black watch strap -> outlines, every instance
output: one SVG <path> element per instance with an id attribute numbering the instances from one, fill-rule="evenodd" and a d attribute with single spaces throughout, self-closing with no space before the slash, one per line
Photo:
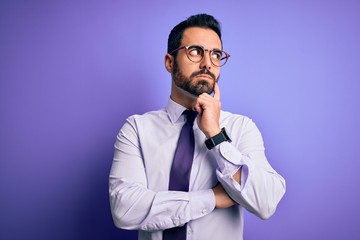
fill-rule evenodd
<path id="1" fill-rule="evenodd" d="M 212 137 L 208 138 L 205 142 L 206 147 L 210 150 L 217 145 L 225 141 L 231 142 L 230 136 L 227 133 L 225 129 L 226 128 L 222 128 L 220 133 Z"/>

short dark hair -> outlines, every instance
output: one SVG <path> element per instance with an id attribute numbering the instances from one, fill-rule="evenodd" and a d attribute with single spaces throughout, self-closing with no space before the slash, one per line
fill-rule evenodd
<path id="1" fill-rule="evenodd" d="M 220 24 L 213 16 L 206 14 L 198 14 L 192 16 L 181 22 L 173 28 L 169 35 L 168 39 L 168 43 L 167 52 L 169 54 L 174 50 L 180 46 L 183 34 L 183 33 L 187 28 L 194 27 L 199 27 L 208 28 L 216 32 L 220 39 L 221 41 L 221 29 Z M 173 55 L 176 56 L 176 53 Z"/>

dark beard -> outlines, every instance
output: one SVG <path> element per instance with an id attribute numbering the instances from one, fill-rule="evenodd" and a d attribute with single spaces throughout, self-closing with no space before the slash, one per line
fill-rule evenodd
<path id="1" fill-rule="evenodd" d="M 174 63 L 172 77 L 175 84 L 178 87 L 193 95 L 198 96 L 202 94 L 203 93 L 211 94 L 214 90 L 215 82 L 217 82 L 219 77 L 216 79 L 215 75 L 208 70 L 206 69 L 201 69 L 200 71 L 192 73 L 190 77 L 186 78 L 182 73 L 178 67 L 176 60 Z M 208 80 L 201 80 L 201 79 L 196 82 L 194 80 L 195 77 L 201 74 L 206 74 L 210 76 L 213 80 L 210 84 Z"/>

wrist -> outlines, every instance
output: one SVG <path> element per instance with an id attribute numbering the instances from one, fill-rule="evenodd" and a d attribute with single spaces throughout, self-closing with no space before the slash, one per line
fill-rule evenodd
<path id="1" fill-rule="evenodd" d="M 225 141 L 230 142 L 231 142 L 231 139 L 225 128 L 222 128 L 220 132 L 211 137 L 208 137 L 208 138 L 205 142 L 206 147 L 210 150 L 216 146 L 217 145 Z"/>
<path id="2" fill-rule="evenodd" d="M 220 127 L 216 127 L 218 128 L 215 128 L 211 130 L 206 133 L 205 134 L 207 138 L 209 138 L 213 137 L 221 132 L 221 131 Z"/>

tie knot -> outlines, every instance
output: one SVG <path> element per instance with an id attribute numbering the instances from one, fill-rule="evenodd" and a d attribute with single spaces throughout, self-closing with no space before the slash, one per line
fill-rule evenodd
<path id="1" fill-rule="evenodd" d="M 191 124 L 193 124 L 195 117 L 196 119 L 197 113 L 196 111 L 189 110 L 185 110 L 184 113 L 186 116 L 187 121 L 186 119 L 186 121 Z"/>

